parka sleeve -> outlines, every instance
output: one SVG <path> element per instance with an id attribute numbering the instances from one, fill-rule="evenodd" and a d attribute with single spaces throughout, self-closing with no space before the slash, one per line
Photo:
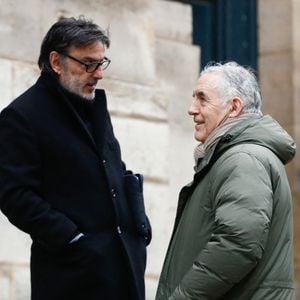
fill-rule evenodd
<path id="1" fill-rule="evenodd" d="M 39 150 L 38 139 L 35 135 L 28 121 L 23 115 L 12 109 L 8 108 L 2 111 L 0 117 L 0 209 L 6 215 L 10 222 L 23 231 L 31 235 L 34 240 L 42 244 L 52 251 L 66 244 L 76 233 L 77 227 L 68 217 L 52 208 L 49 203 L 44 200 L 42 189 L 42 158 Z"/>
<path id="2" fill-rule="evenodd" d="M 269 171 L 257 157 L 247 153 L 239 153 L 228 157 L 220 164 L 216 166 L 218 175 L 211 180 L 211 195 L 214 202 L 215 218 L 215 228 L 205 248 L 201 251 L 191 267 L 173 293 L 169 300 L 220 299 L 234 285 L 244 278 L 255 266 L 262 256 L 268 235 L 273 204 L 272 187 Z"/>

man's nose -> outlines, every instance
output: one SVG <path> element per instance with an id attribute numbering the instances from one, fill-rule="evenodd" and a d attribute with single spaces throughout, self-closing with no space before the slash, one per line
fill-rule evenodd
<path id="1" fill-rule="evenodd" d="M 188 110 L 188 114 L 190 115 L 194 115 L 199 113 L 199 108 L 197 104 L 196 106 L 196 101 L 197 100 L 193 99 L 191 104 Z"/>
<path id="2" fill-rule="evenodd" d="M 100 65 L 95 71 L 94 70 L 93 77 L 98 80 L 104 79 L 103 78 L 103 71 Z"/>

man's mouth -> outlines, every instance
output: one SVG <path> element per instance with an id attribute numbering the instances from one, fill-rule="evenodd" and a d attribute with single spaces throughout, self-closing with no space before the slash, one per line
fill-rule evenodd
<path id="1" fill-rule="evenodd" d="M 97 84 L 97 81 L 93 81 L 89 82 L 85 85 L 91 88 L 95 89 Z"/>
<path id="2" fill-rule="evenodd" d="M 200 130 L 201 129 L 203 124 L 204 124 L 204 121 L 194 121 L 195 125 L 195 130 Z"/>

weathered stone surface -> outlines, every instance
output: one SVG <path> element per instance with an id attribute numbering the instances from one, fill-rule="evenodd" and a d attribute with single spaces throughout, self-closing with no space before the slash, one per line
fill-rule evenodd
<path id="1" fill-rule="evenodd" d="M 36 65 L 42 39 L 52 24 L 61 16 L 78 16 L 82 14 L 92 19 L 104 29 L 109 28 L 112 44 L 106 55 L 112 59 L 111 67 L 105 72 L 105 79 L 99 83 L 99 87 L 105 88 L 108 95 L 108 106 L 111 113 L 115 132 L 120 142 L 124 160 L 128 168 L 145 175 L 145 195 L 146 209 L 152 223 L 153 231 L 153 240 L 148 249 L 148 260 L 146 280 L 147 290 L 147 299 L 154 299 L 158 279 L 173 226 L 179 189 L 191 179 L 193 163 L 192 154 L 194 145 L 193 136 L 193 126 L 187 113 L 193 88 L 198 76 L 199 56 L 198 48 L 190 45 L 191 39 L 191 7 L 174 1 L 140 0 L 122 0 L 118 1 L 104 0 L 56 0 L 50 1 L 30 0 L 25 3 L 20 0 L 11 1 L 3 0 L 0 16 L 0 39 L 8 42 L 0 44 L 0 85 L 1 91 L 0 110 L 35 82 L 40 73 Z M 29 272 L 25 265 L 29 263 L 30 238 L 10 224 L 4 216 L 0 214 L 0 230 L 6 243 L 0 243 L 0 262 L 7 261 L 16 264 L 11 273 L 12 285 L 7 281 L 0 281 L 0 300 L 10 293 L 14 300 L 29 299 Z"/>
<path id="2" fill-rule="evenodd" d="M 157 279 L 147 278 L 146 276 L 145 282 L 146 296 L 146 300 L 151 300 L 155 299 L 156 292 L 158 283 Z"/>
<path id="3" fill-rule="evenodd" d="M 107 94 L 108 106 L 112 114 L 122 115 L 134 118 L 138 118 L 137 117 L 155 121 L 167 121 L 168 117 L 167 112 L 167 108 L 164 104 L 160 96 L 162 94 L 157 92 L 157 88 L 153 86 L 134 84 L 118 80 L 105 79 L 99 83 L 99 87 L 105 89 Z"/>
<path id="4" fill-rule="evenodd" d="M 186 45 L 163 39 L 158 39 L 156 42 L 156 54 L 157 76 L 158 80 L 157 85 L 163 92 L 167 102 L 169 117 L 169 121 L 185 128 L 190 128 L 190 121 L 187 116 L 187 112 L 192 99 L 192 93 L 198 77 L 199 71 L 199 48 L 191 45 Z"/>
<path id="5" fill-rule="evenodd" d="M 167 180 L 166 176 L 168 163 L 167 159 L 168 143 L 168 128 L 167 123 L 155 123 L 146 121 L 139 119 L 134 119 L 114 117 L 112 121 L 115 133 L 120 142 L 122 151 L 122 156 L 127 165 L 127 168 L 134 170 L 135 172 L 142 173 L 146 176 L 153 177 L 162 180 Z"/>
<path id="6" fill-rule="evenodd" d="M 6 241 L 1 243 L 0 250 L 0 263 L 4 261 L 11 262 L 15 262 L 20 263 L 29 262 L 31 241 L 28 235 L 24 233 L 12 225 L 2 213 L 0 213 L 0 229 L 2 241 Z"/>
<path id="7" fill-rule="evenodd" d="M 170 144 L 171 146 L 169 150 L 169 163 L 170 161 L 167 178 L 169 178 L 170 186 L 170 202 L 177 204 L 178 195 L 181 188 L 188 183 L 192 181 L 194 173 L 194 169 L 193 168 L 195 164 L 193 156 L 195 145 L 196 147 L 197 143 L 194 139 L 194 125 L 191 120 L 191 125 L 189 129 L 185 129 L 179 126 L 170 126 Z"/>
<path id="8" fill-rule="evenodd" d="M 152 182 L 147 182 L 146 180 L 144 188 L 144 193 L 146 210 L 150 220 L 152 227 L 153 238 L 151 243 L 148 247 L 148 256 L 146 273 L 150 276 L 154 276 L 158 277 L 161 269 L 164 257 L 169 241 L 174 220 L 176 201 L 172 202 L 169 201 L 169 189 L 168 185 L 162 184 L 156 184 Z"/>
<path id="9" fill-rule="evenodd" d="M 24 62 L 4 59 L 0 59 L 0 70 L 1 68 L 0 77 L 0 88 L 1 92 L 0 107 L 0 111 L 11 102 L 15 98 L 25 91 L 27 89 L 35 82 L 39 75 L 39 71 L 36 65 Z"/>
<path id="10" fill-rule="evenodd" d="M 42 24 L 43 35 L 57 19 L 62 16 L 66 17 L 83 15 L 90 19 L 92 19 L 104 29 L 109 28 L 111 40 L 111 45 L 107 52 L 107 56 L 113 61 L 106 72 L 106 76 L 110 78 L 115 78 L 126 82 L 139 83 L 147 85 L 154 81 L 155 71 L 153 47 L 153 33 L 151 13 L 146 9 L 140 9 L 140 4 L 130 2 L 129 7 L 120 5 L 116 5 L 117 2 L 111 1 L 115 3 L 109 5 L 107 1 L 77 1 L 68 0 L 62 1 L 57 0 L 41 4 Z M 134 10 L 138 8 L 138 13 Z M 114 9 L 110 8 L 114 5 Z"/>
<path id="11" fill-rule="evenodd" d="M 0 70 L 1 68 L 0 77 L 0 85 L 1 93 L 0 106 L 0 110 L 9 104 L 12 100 L 18 96 L 31 86 L 36 80 L 38 77 L 40 72 L 37 66 L 33 64 L 17 61 L 2 59 L 0 59 Z"/>
<path id="12" fill-rule="evenodd" d="M 296 56 L 294 58 L 299 61 L 299 57 L 298 53 L 300 50 L 300 32 L 299 30 L 295 30 L 295 28 L 299 28 L 300 24 L 300 1 L 296 0 L 291 0 L 292 10 L 292 24 L 293 28 L 292 28 L 291 32 L 293 39 L 293 43 L 294 51 L 296 52 Z M 296 71 L 299 70 L 299 66 L 298 64 L 295 68 Z"/>
<path id="13" fill-rule="evenodd" d="M 1 42 L 0 51 L 0 57 L 23 60 L 24 61 L 34 61 L 37 59 L 39 51 L 41 39 L 40 30 L 40 0 L 29 0 L 25 2 L 21 0 L 1 0 L 0 21 L 0 38 Z"/>
<path id="14" fill-rule="evenodd" d="M 105 1 L 97 0 L 87 0 L 81 1 L 63 0 L 65 1 L 58 0 L 46 1 L 40 0 L 40 11 L 41 33 L 43 37 L 55 21 L 56 22 L 60 17 L 78 17 L 82 15 L 88 19 L 92 19 L 96 23 L 104 29 L 105 29 L 109 26 L 110 13 Z"/>
<path id="15" fill-rule="evenodd" d="M 11 282 L 10 278 L 4 275 L 0 269 L 0 299 L 3 300 L 11 300 L 10 294 L 11 294 L 10 288 L 11 286 Z"/>
<path id="16" fill-rule="evenodd" d="M 155 25 L 155 32 L 157 36 L 170 40 L 174 40 L 186 44 L 192 44 L 192 7 L 187 4 L 183 4 L 179 2 L 163 1 L 155 0 L 154 3 Z"/>
<path id="17" fill-rule="evenodd" d="M 31 292 L 30 289 L 30 273 L 29 268 L 23 267 L 19 267 L 14 269 L 13 276 L 13 300 L 21 300 L 30 299 Z"/>
<path id="18" fill-rule="evenodd" d="M 284 54 L 261 56 L 259 60 L 259 75 L 262 97 L 262 109 L 264 113 L 272 115 L 281 125 L 286 126 L 290 125 L 293 120 L 291 117 L 293 114 L 293 104 L 292 75 L 291 71 L 292 67 L 291 63 L 292 63 L 290 55 Z"/>
<path id="19" fill-rule="evenodd" d="M 0 111 L 7 105 L 8 105 L 12 98 L 12 63 L 10 60 L 4 59 L 0 59 L 0 89 L 1 93 L 0 100 Z"/>
<path id="20" fill-rule="evenodd" d="M 12 95 L 13 99 L 17 97 L 25 91 L 35 83 L 40 74 L 40 70 L 38 68 L 36 64 L 32 64 L 16 61 L 12 63 Z"/>
<path id="21" fill-rule="evenodd" d="M 274 0 L 268 1 L 258 0 L 259 40 L 259 75 L 263 99 L 263 112 L 270 114 L 277 119 L 282 126 L 296 139 L 296 143 L 299 143 L 299 121 L 299 99 L 300 91 L 299 84 L 300 74 L 299 70 L 300 66 L 299 52 L 300 46 L 300 36 L 298 28 L 300 23 L 299 1 L 295 0 L 286 1 L 283 6 L 281 0 Z M 298 151 L 293 161 L 286 166 L 287 172 L 291 186 L 294 202 L 294 216 L 295 236 L 299 235 L 299 222 L 297 216 L 300 212 L 299 207 L 299 199 L 300 165 L 300 157 Z M 300 245 L 295 238 L 295 273 L 298 281 L 300 277 Z"/>
<path id="22" fill-rule="evenodd" d="M 293 25 L 293 18 L 292 1 L 285 1 L 283 6 L 282 0 L 259 0 L 258 3 L 258 19 L 259 27 L 258 25 L 259 43 L 259 49 L 261 54 L 276 52 L 280 52 L 290 50 L 292 49 Z"/>
<path id="23" fill-rule="evenodd" d="M 148 15 L 147 12 L 136 14 L 130 11 L 115 11 L 111 17 L 109 26 L 110 30 L 110 34 L 112 41 L 111 47 L 108 49 L 107 54 L 112 60 L 112 64 L 107 72 L 107 76 L 128 82 L 153 86 L 155 79 L 154 39 L 153 28 L 151 28 L 151 15 Z"/>

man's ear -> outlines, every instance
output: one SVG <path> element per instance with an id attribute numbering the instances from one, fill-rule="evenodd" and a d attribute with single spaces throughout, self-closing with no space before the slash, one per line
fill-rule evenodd
<path id="1" fill-rule="evenodd" d="M 236 97 L 231 100 L 231 108 L 230 112 L 229 117 L 236 117 L 240 115 L 242 111 L 243 107 L 243 102 L 240 98 Z"/>
<path id="2" fill-rule="evenodd" d="M 58 52 L 54 51 L 51 51 L 49 55 L 49 62 L 51 67 L 56 74 L 59 75 L 61 74 L 61 70 L 62 68 L 61 63 Z"/>

